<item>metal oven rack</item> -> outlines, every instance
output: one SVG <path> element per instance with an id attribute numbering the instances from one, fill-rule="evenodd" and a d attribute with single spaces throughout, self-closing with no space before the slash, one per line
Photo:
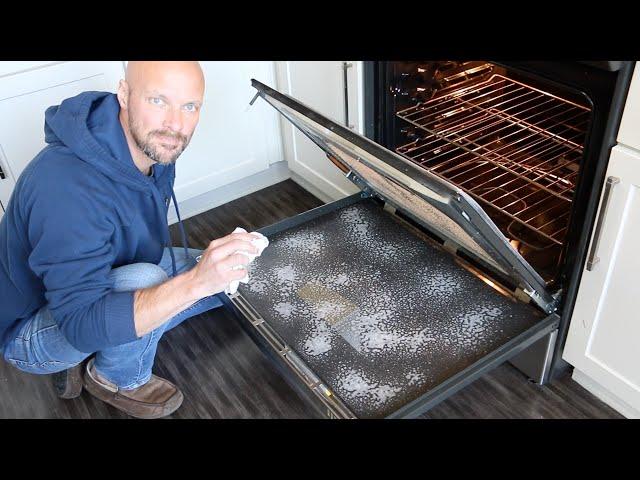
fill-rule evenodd
<path id="1" fill-rule="evenodd" d="M 541 236 L 551 244 L 562 245 L 568 226 L 571 205 L 591 109 L 494 73 L 489 79 L 477 84 L 465 87 L 397 112 L 398 116 L 416 127 L 417 139 L 396 149 L 399 154 L 460 187 L 479 201 L 495 207 L 519 224 Z"/>

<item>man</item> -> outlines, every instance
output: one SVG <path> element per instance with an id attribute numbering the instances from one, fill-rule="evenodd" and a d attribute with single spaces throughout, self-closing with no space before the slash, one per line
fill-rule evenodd
<path id="1" fill-rule="evenodd" d="M 24 372 L 55 375 L 60 396 L 68 399 L 80 394 L 82 387 L 82 366 L 85 359 L 84 386 L 92 395 L 139 419 L 167 416 L 179 407 L 184 397 L 175 384 L 151 374 L 157 345 L 163 333 L 190 317 L 222 304 L 215 295 L 246 275 L 247 256 L 236 252 L 257 253 L 253 234 L 237 233 L 212 241 L 204 252 L 188 249 L 181 223 L 184 248 L 171 249 L 167 220 L 168 204 L 173 196 L 175 162 L 189 142 L 197 125 L 204 94 L 204 76 L 198 62 L 130 62 L 116 94 L 88 91 L 47 109 L 45 116 L 45 139 L 48 145 L 32 160 L 19 178 L 0 226 L 0 348 L 6 361 Z M 200 263 L 193 259 L 202 253 Z"/>

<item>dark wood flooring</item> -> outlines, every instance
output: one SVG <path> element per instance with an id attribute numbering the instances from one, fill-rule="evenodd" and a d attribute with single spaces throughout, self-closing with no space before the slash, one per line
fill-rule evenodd
<path id="1" fill-rule="evenodd" d="M 166 334 L 159 343 L 154 372 L 175 382 L 185 394 L 184 405 L 171 417 L 178 418 L 319 418 L 319 414 L 309 406 L 307 394 L 300 394 L 293 390 L 248 336 L 229 312 L 221 308 L 190 319 Z M 572 381 L 568 373 L 542 387 L 527 381 L 526 377 L 509 364 L 504 364 L 427 412 L 424 418 L 483 418 L 554 419 L 622 418 L 619 414 Z M 254 230 L 323 204 L 292 181 L 288 180 L 186 220 L 185 225 L 190 244 L 193 248 L 205 248 L 209 241 L 229 233 L 237 226 Z M 31 375 L 18 371 L 0 360 L 0 418 L 126 418 L 124 414 L 96 399 L 86 392 L 75 400 L 62 400 L 56 397 L 48 376 Z M 172 226 L 174 245 L 180 245 L 178 230 Z"/>

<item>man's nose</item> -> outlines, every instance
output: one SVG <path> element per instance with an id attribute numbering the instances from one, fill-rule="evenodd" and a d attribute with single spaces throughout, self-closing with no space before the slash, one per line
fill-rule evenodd
<path id="1" fill-rule="evenodd" d="M 176 132 L 182 133 L 183 123 L 182 113 L 178 110 L 177 112 L 175 109 L 169 109 L 165 117 L 163 124 L 164 127 Z"/>

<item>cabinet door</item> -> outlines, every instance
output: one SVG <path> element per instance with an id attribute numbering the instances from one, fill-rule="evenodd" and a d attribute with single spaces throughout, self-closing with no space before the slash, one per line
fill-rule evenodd
<path id="1" fill-rule="evenodd" d="M 640 256 L 637 251 L 640 241 L 640 153 L 622 146 L 616 146 L 612 151 L 606 179 L 610 184 L 608 199 L 606 185 L 603 191 L 598 217 L 602 219 L 600 232 L 596 226 L 590 247 L 588 261 L 583 273 L 563 355 L 564 359 L 575 367 L 574 378 L 584 385 L 578 378 L 588 377 L 588 383 L 595 385 L 594 393 L 626 416 L 637 416 L 640 411 L 640 321 L 638 301 L 640 297 Z M 593 258 L 600 260 L 590 267 L 589 260 Z"/>
<path id="2" fill-rule="evenodd" d="M 618 142 L 631 147 L 640 151 L 640 128 L 637 127 L 640 125 L 640 62 L 636 62 L 632 79 L 625 105 L 618 134 Z"/>
<path id="3" fill-rule="evenodd" d="M 176 178 L 174 190 L 179 203 L 233 183 L 268 169 L 270 165 L 283 160 L 277 111 L 264 102 L 256 102 L 250 108 L 249 103 L 256 92 L 249 79 L 255 78 L 267 84 L 275 85 L 275 70 L 273 62 L 265 61 L 240 62 L 204 61 L 200 63 L 206 78 L 205 96 L 199 122 L 189 145 L 176 163 Z M 189 211 L 185 211 L 185 218 L 189 216 Z"/>
<path id="4" fill-rule="evenodd" d="M 0 201 L 6 207 L 15 182 L 25 167 L 44 146 L 44 112 L 49 106 L 59 104 L 62 100 L 88 90 L 108 91 L 115 92 L 120 79 L 124 77 L 124 62 L 86 62 L 61 62 L 50 65 L 31 65 L 25 70 L 24 62 L 15 62 L 15 73 L 11 73 L 11 62 L 4 62 L 0 82 L 0 160 L 0 165 L 6 178 L 0 181 Z"/>
<path id="5" fill-rule="evenodd" d="M 278 74 L 277 90 L 293 97 L 336 122 L 344 125 L 348 123 L 355 131 L 362 133 L 362 62 L 324 61 L 291 61 L 287 62 L 277 62 Z M 357 187 L 345 177 L 343 173 L 328 159 L 322 150 L 285 119 L 281 119 L 285 157 L 292 172 L 292 178 L 324 201 L 335 200 L 359 191 Z M 345 90 L 345 71 L 347 88 Z"/>

